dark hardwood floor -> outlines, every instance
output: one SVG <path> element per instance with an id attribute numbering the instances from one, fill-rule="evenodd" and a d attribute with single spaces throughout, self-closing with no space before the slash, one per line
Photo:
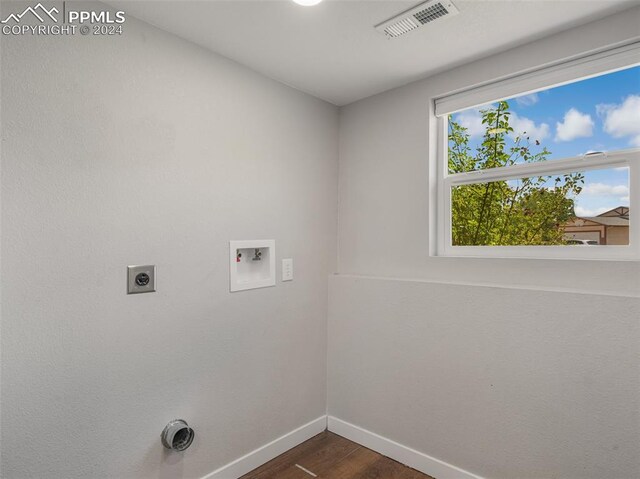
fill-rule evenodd
<path id="1" fill-rule="evenodd" d="M 433 478 L 401 464 L 333 433 L 325 431 L 281 455 L 242 477 L 241 479 L 311 479 L 315 477 L 319 479 L 433 479 Z"/>

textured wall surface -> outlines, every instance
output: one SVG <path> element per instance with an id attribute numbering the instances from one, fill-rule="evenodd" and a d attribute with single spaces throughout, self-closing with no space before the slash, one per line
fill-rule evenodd
<path id="1" fill-rule="evenodd" d="M 2 475 L 8 479 L 41 478 L 198 478 L 325 413 L 327 273 L 335 271 L 337 161 L 337 108 L 268 79 L 130 17 L 121 37 L 2 37 L 2 65 Z M 295 280 L 272 288 L 229 294 L 228 245 L 229 239 L 276 239 L 278 258 L 295 258 Z M 175 417 L 185 418 L 196 430 L 196 440 L 184 456 L 165 453 L 159 441 L 162 428 Z M 157 264 L 158 293 L 126 296 L 126 265 Z M 3 13 L 13 7 L 3 2 Z"/>
<path id="2" fill-rule="evenodd" d="M 640 299 L 624 297 L 364 278 L 337 275 L 330 279 L 329 352 L 329 414 L 486 478 L 632 479 L 640 476 L 640 321 Z"/>

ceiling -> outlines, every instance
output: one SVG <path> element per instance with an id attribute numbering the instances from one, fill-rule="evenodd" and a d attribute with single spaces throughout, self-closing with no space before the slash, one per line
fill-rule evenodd
<path id="1" fill-rule="evenodd" d="M 639 4 L 640 0 L 453 0 L 461 14 L 431 23 L 396 39 L 389 40 L 372 26 L 420 3 L 419 1 L 327 0 L 314 7 L 302 7 L 289 0 L 261 0 L 156 1 L 112 0 L 107 3 L 136 17 L 218 53 L 265 75 L 334 104 L 343 105 L 479 58 L 493 54 L 579 24 L 585 23 Z"/>

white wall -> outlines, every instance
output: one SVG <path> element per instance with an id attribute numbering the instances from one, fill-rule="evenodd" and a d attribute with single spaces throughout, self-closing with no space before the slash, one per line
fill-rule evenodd
<path id="1" fill-rule="evenodd" d="M 335 107 L 272 81 L 187 42 L 130 18 L 121 37 L 3 37 L 1 46 L 2 148 L 2 475 L 8 478 L 197 478 L 325 413 L 327 274 L 335 270 L 338 111 Z M 295 281 L 264 289 L 232 294 L 228 292 L 228 243 L 230 239 L 276 239 L 278 258 L 295 258 Z M 184 418 L 196 429 L 196 442 L 183 456 L 164 453 L 159 434 L 169 419 Z M 158 293 L 126 296 L 126 265 L 157 263 Z M 3 1 L 3 13 L 15 7 Z"/>
<path id="2" fill-rule="evenodd" d="M 480 476 L 497 479 L 601 479 L 629 479 L 640 477 L 640 376 L 638 372 L 640 325 L 640 301 L 636 298 L 526 290 L 341 276 L 330 279 L 329 414 Z"/>
<path id="3" fill-rule="evenodd" d="M 341 109 L 340 142 L 338 271 L 342 276 L 331 278 L 329 332 L 329 414 L 476 474 L 503 479 L 554 477 L 571 478 L 606 477 L 624 479 L 639 476 L 640 385 L 638 375 L 640 296 L 640 263 L 636 261 L 581 261 L 451 258 L 429 256 L 434 218 L 430 215 L 429 162 L 434 154 L 435 119 L 430 108 L 433 97 L 579 54 L 640 37 L 640 7 L 361 101 Z"/>

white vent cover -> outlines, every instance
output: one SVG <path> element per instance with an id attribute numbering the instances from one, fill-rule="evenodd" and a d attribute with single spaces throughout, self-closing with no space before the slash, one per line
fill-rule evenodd
<path id="1" fill-rule="evenodd" d="M 384 34 L 390 38 L 396 38 L 424 25 L 444 17 L 457 14 L 459 11 L 451 1 L 445 0 L 430 0 L 419 5 L 375 26 L 376 30 Z"/>

